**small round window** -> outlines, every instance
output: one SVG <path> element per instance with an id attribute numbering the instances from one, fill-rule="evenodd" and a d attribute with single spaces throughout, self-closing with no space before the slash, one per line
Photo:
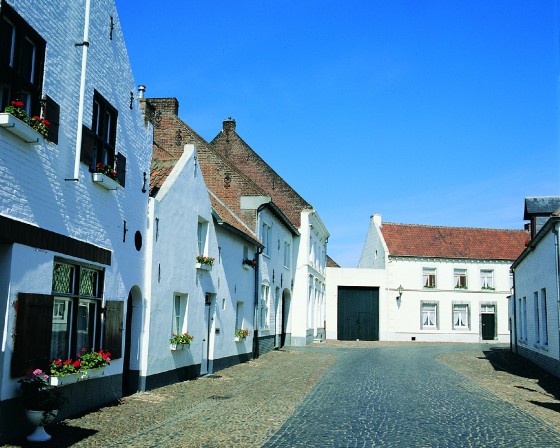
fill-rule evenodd
<path id="1" fill-rule="evenodd" d="M 136 231 L 134 240 L 135 242 L 135 246 L 137 251 L 140 251 L 142 247 L 142 236 L 140 231 Z"/>

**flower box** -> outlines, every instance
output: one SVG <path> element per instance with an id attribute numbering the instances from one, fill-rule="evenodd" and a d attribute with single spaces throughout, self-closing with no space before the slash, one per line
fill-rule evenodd
<path id="1" fill-rule="evenodd" d="M 27 124 L 15 117 L 9 113 L 0 113 L 0 127 L 2 127 L 13 134 L 18 137 L 22 140 L 27 143 L 38 143 L 41 137 L 41 135 Z"/>
<path id="2" fill-rule="evenodd" d="M 245 340 L 245 339 L 246 338 L 242 337 L 235 336 L 234 339 L 235 342 L 241 342 Z"/>
<path id="3" fill-rule="evenodd" d="M 81 380 L 83 375 L 81 374 L 83 373 L 74 373 L 76 374 L 71 374 L 60 376 L 52 376 L 49 378 L 49 382 L 51 386 L 62 386 L 75 383 Z"/>
<path id="4" fill-rule="evenodd" d="M 195 265 L 196 269 L 203 270 L 211 271 L 213 266 L 205 264 L 201 263 L 195 263 Z"/>
<path id="5" fill-rule="evenodd" d="M 104 375 L 106 369 L 102 368 L 97 368 L 95 369 L 87 370 L 82 376 L 82 380 L 97 378 Z"/>
<path id="6" fill-rule="evenodd" d="M 171 343 L 170 346 L 170 350 L 173 351 L 184 350 L 185 346 L 189 347 L 189 345 L 187 344 L 177 344 Z"/>
<path id="7" fill-rule="evenodd" d="M 93 182 L 94 182 L 108 190 L 117 190 L 120 188 L 120 184 L 106 175 L 102 173 L 92 173 Z"/>

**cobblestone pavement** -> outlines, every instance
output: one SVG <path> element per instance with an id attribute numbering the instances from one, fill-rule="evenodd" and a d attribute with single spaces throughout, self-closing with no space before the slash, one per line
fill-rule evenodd
<path id="1" fill-rule="evenodd" d="M 196 380 L 176 384 L 126 398 L 120 403 L 51 426 L 52 441 L 40 445 L 47 447 L 148 447 L 163 446 L 186 447 L 368 447 L 539 447 L 560 446 L 560 433 L 553 427 L 560 428 L 558 381 L 502 348 L 498 349 L 488 345 L 468 345 L 329 341 L 304 348 L 276 351 L 253 360 Z M 21 441 L 7 447 L 38 446 Z"/>

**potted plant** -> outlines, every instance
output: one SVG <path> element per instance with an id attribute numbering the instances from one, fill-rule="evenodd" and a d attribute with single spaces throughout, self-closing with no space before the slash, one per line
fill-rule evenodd
<path id="1" fill-rule="evenodd" d="M 195 338 L 187 332 L 183 333 L 184 334 L 179 334 L 173 333 L 170 339 L 170 350 L 182 350 L 186 346 L 190 346 L 190 342 Z"/>
<path id="2" fill-rule="evenodd" d="M 235 341 L 237 342 L 245 339 L 248 335 L 249 331 L 246 329 L 236 329 L 235 332 Z"/>
<path id="3" fill-rule="evenodd" d="M 21 138 L 25 141 L 29 143 L 38 141 L 37 133 L 46 138 L 48 138 L 50 122 L 44 118 L 36 116 L 30 117 L 26 112 L 24 103 L 18 100 L 14 100 L 5 108 L 4 112 L 0 114 L 0 126 L 4 127 L 9 131 Z"/>
<path id="4" fill-rule="evenodd" d="M 97 183 L 105 188 L 109 190 L 115 190 L 120 187 L 120 183 L 118 179 L 116 170 L 112 167 L 99 162 L 96 166 L 95 171 L 92 175 L 93 181 Z"/>
<path id="5" fill-rule="evenodd" d="M 50 440 L 51 436 L 45 432 L 44 426 L 53 421 L 57 414 L 59 409 L 63 406 L 65 400 L 61 390 L 49 384 L 49 375 L 45 374 L 42 370 L 36 369 L 29 375 L 19 381 L 21 394 L 27 417 L 36 427 L 33 433 L 26 438 L 30 441 L 43 441 Z"/>
<path id="6" fill-rule="evenodd" d="M 64 360 L 60 359 L 56 359 L 51 362 L 50 369 L 50 385 L 55 386 L 60 386 L 77 382 L 81 379 L 82 374 L 79 369 L 81 364 L 79 360 L 74 361 L 71 359 Z"/>
<path id="7" fill-rule="evenodd" d="M 243 267 L 254 268 L 256 265 L 257 264 L 256 259 L 249 259 L 247 258 L 242 261 L 242 263 Z"/>

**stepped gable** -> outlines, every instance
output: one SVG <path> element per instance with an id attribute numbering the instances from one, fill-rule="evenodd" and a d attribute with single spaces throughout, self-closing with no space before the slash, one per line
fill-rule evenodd
<path id="1" fill-rule="evenodd" d="M 194 144 L 200 169 L 204 178 L 206 186 L 235 213 L 244 219 L 247 214 L 240 209 L 240 196 L 261 196 L 266 194 L 261 188 L 248 178 L 213 149 L 206 140 L 178 117 L 179 103 L 175 98 L 149 98 L 145 100 L 150 107 L 154 129 L 154 152 L 152 160 L 152 173 L 150 181 L 151 189 L 159 188 L 163 183 L 182 154 L 184 144 Z M 256 219 L 249 215 L 247 225 Z"/>
<path id="2" fill-rule="evenodd" d="M 209 143 L 215 150 L 244 174 L 251 179 L 271 197 L 273 201 L 282 211 L 295 227 L 299 227 L 301 223 L 301 214 L 302 210 L 314 208 L 306 201 L 251 148 L 237 133 L 235 120 L 230 118 L 224 121 L 222 131 Z"/>
<path id="3" fill-rule="evenodd" d="M 475 259 L 502 260 L 515 260 L 522 252 L 529 237 L 528 233 L 523 230 L 505 230 L 493 229 L 448 227 L 407 224 L 383 223 L 381 231 L 391 256 L 398 256 Z"/>

